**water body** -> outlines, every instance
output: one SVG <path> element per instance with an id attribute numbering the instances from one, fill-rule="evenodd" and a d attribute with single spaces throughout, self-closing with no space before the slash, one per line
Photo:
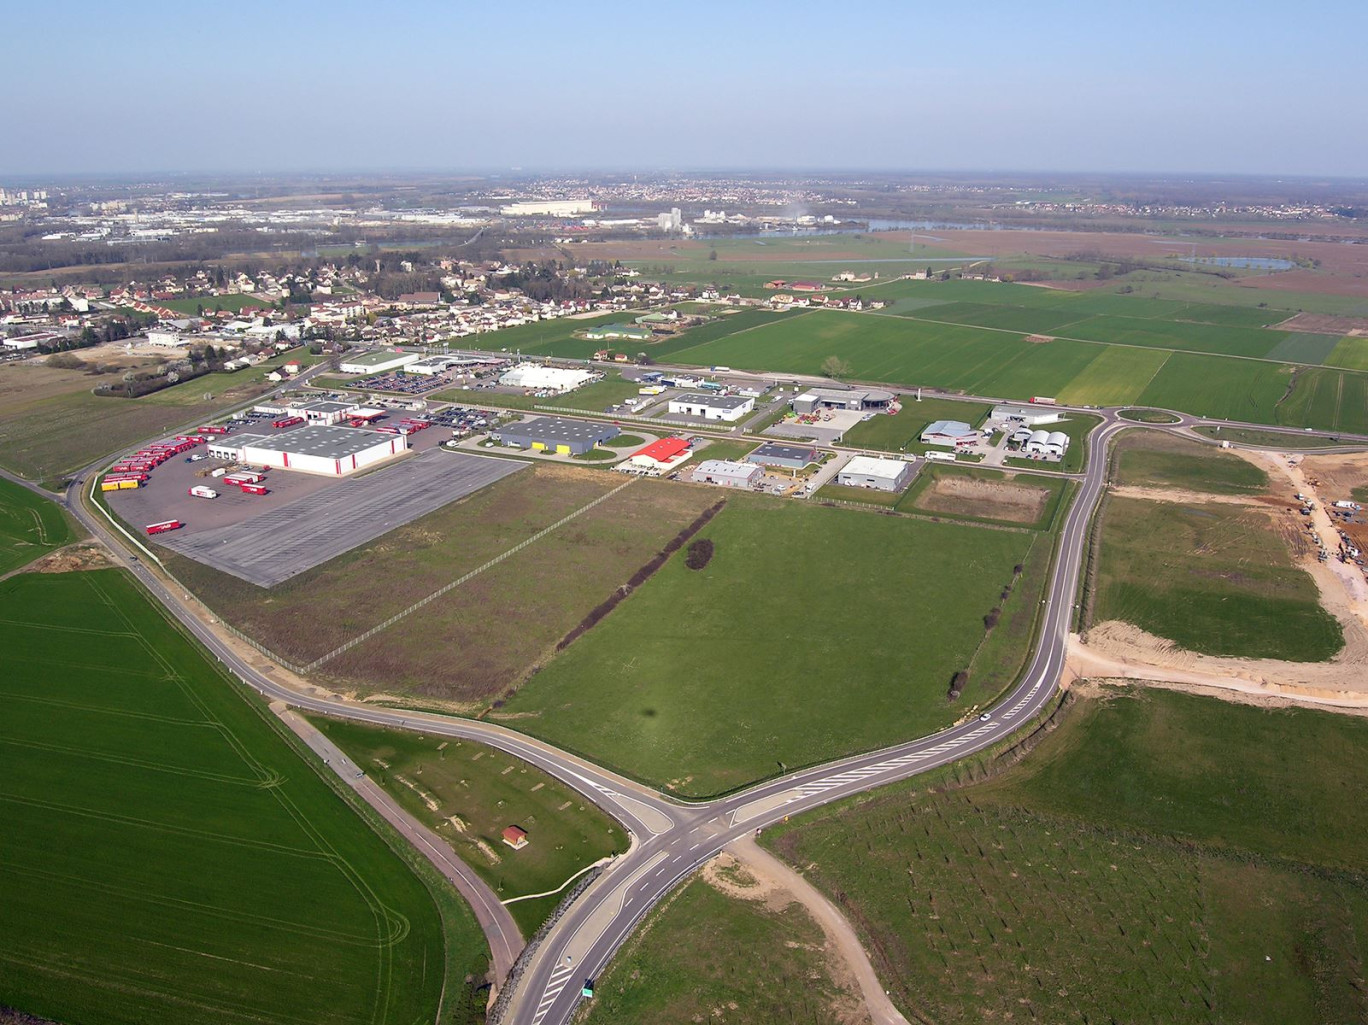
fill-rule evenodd
<path id="1" fill-rule="evenodd" d="M 1293 269 L 1296 265 L 1293 261 L 1278 258 L 1250 257 L 1187 256 L 1179 258 L 1184 262 L 1195 265 L 1214 266 L 1239 269 L 1268 270 L 1272 271 Z"/>

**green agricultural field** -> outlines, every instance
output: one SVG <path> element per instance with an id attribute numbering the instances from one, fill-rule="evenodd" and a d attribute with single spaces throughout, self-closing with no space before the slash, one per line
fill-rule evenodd
<path id="1" fill-rule="evenodd" d="M 1312 368 L 1298 371 L 1294 390 L 1278 405 L 1276 422 L 1282 425 L 1361 434 L 1368 433 L 1368 375 L 1323 368 Z"/>
<path id="2" fill-rule="evenodd" d="M 607 815 L 573 789 L 520 759 L 482 744 L 374 727 L 326 717 L 312 717 L 313 722 L 413 816 L 438 832 L 503 900 L 557 890 L 570 878 L 597 861 L 627 849 L 627 836 Z M 526 937 L 531 937 L 563 898 L 563 894 L 515 902 L 508 907 Z M 530 844 L 516 852 L 502 843 L 501 833 L 510 824 L 527 830 Z"/>
<path id="3" fill-rule="evenodd" d="M 1122 406 L 1135 401 L 1169 358 L 1170 354 L 1161 350 L 1114 346 L 1106 348 L 1057 394 L 1060 401 L 1071 405 Z"/>
<path id="4" fill-rule="evenodd" d="M 1076 312 L 1071 308 L 1037 308 L 967 302 L 956 302 L 924 309 L 911 308 L 899 302 L 887 311 L 899 316 L 908 316 L 927 321 L 954 323 L 1024 334 L 1032 333 L 1046 335 L 1069 334 L 1064 328 L 1087 318 L 1087 313 Z"/>
<path id="5" fill-rule="evenodd" d="M 1192 440 L 1153 430 L 1128 430 L 1113 444 L 1114 482 L 1121 485 L 1155 488 L 1169 488 L 1217 494 L 1255 494 L 1264 492 L 1269 484 L 1266 472 L 1240 457 Z"/>
<path id="6" fill-rule="evenodd" d="M 1327 660 L 1344 646 L 1340 625 L 1320 606 L 1317 588 L 1307 573 L 1293 565 L 1285 545 L 1274 529 L 1265 510 L 1218 504 L 1194 507 L 1148 500 L 1110 497 L 1103 516 L 1092 622 L 1122 620 L 1184 648 L 1202 654 L 1312 662 Z"/>
<path id="7" fill-rule="evenodd" d="M 799 904 L 773 911 L 768 904 L 726 896 L 703 878 L 695 878 L 653 912 L 595 982 L 595 997 L 575 1020 L 580 1025 L 622 1025 L 629 1022 L 656 1025 L 694 1025 L 700 1021 L 834 1025 L 850 1021 L 848 1010 L 860 997 L 834 983 L 824 953 L 824 933 Z M 724 871 L 729 883 L 749 881 L 743 870 L 736 866 Z"/>
<path id="8" fill-rule="evenodd" d="M 1368 858 L 1361 838 L 1368 827 L 1368 804 L 1344 796 L 1356 792 L 1358 768 L 1368 756 L 1368 723 L 1354 717 L 1304 710 L 1267 710 L 1163 691 L 1107 691 L 1075 701 L 1057 728 L 1020 764 L 990 781 L 944 791 L 917 779 L 767 829 L 764 840 L 840 904 L 857 927 L 894 1002 L 911 1018 L 955 1024 L 1016 1020 L 1295 1025 L 1368 1019 L 1368 1001 L 1359 982 L 1359 953 L 1368 942 Z"/>
<path id="9" fill-rule="evenodd" d="M 1271 362 L 1229 359 L 1217 356 L 1188 353 L 1173 353 L 1135 401 L 1140 404 L 1182 411 L 1205 417 L 1277 424 L 1276 410 L 1292 381 L 1292 368 Z"/>
<path id="10" fill-rule="evenodd" d="M 442 1020 L 474 1021 L 482 1003 L 472 989 L 487 968 L 488 951 L 470 912 L 416 875 L 405 843 L 387 829 L 375 833 L 306 758 L 279 722 L 177 631 L 124 573 L 18 574 L 0 584 L 0 625 L 7 666 L 0 688 L 0 797 L 6 828 L 0 832 L 0 901 L 6 920 L 0 939 L 0 1003 L 56 1020 L 125 1022 L 396 1023 Z"/>
<path id="11" fill-rule="evenodd" d="M 405 700 L 464 710 L 481 708 L 552 652 L 554 644 L 720 496 L 708 489 L 679 487 L 662 481 L 637 480 L 622 492 L 320 668 L 338 686 L 368 694 L 405 695 Z M 320 656 L 623 484 L 626 479 L 589 468 L 539 463 L 268 590 L 166 552 L 171 571 L 219 615 L 286 658 L 302 664 Z"/>
<path id="12" fill-rule="evenodd" d="M 931 422 L 942 419 L 957 420 L 979 427 L 991 412 L 991 405 L 928 397 L 917 402 L 913 396 L 904 396 L 902 411 L 895 415 L 880 414 L 857 424 L 846 433 L 842 443 L 852 447 L 892 452 L 907 451 L 921 452 L 924 448 L 919 441 L 921 433 Z"/>
<path id="13" fill-rule="evenodd" d="M 1098 316 L 1071 325 L 1061 333 L 1073 338 L 1109 343 L 1215 354 L 1266 358 L 1270 350 L 1284 340 L 1287 335 L 1258 328 L 1248 328 L 1118 316 Z"/>
<path id="14" fill-rule="evenodd" d="M 60 506 L 11 481 L 0 478 L 0 575 L 21 567 L 48 553 L 73 541 L 76 535 Z"/>
<path id="15" fill-rule="evenodd" d="M 1327 365 L 1351 370 L 1368 371 L 1368 337 L 1360 336 L 1346 336 L 1339 341 L 1329 355 L 1323 362 Z"/>
<path id="16" fill-rule="evenodd" d="M 1313 334 L 1300 332 L 1290 332 L 1266 354 L 1266 358 L 1287 362 L 1317 365 L 1324 363 L 1338 346 L 1339 340 L 1338 336 Z"/>
<path id="17" fill-rule="evenodd" d="M 687 796 L 711 795 L 789 769 L 926 733 L 955 719 L 963 710 L 945 700 L 950 678 L 967 666 L 984 635 L 983 618 L 996 604 L 1035 535 L 735 495 L 699 536 L 714 540 L 716 554 L 703 570 L 689 570 L 678 557 L 517 692 L 505 709 L 515 727 Z M 1008 681 L 983 680 L 981 689 L 960 702 L 983 700 Z"/>

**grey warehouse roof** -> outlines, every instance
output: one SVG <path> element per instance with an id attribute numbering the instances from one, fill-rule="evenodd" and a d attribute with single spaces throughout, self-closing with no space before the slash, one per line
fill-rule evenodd
<path id="1" fill-rule="evenodd" d="M 738 396 L 728 396 L 699 393 L 683 393 L 670 400 L 674 402 L 708 406 L 723 409 L 734 409 L 751 402 L 751 398 Z"/>
<path id="2" fill-rule="evenodd" d="M 766 443 L 747 455 L 747 459 L 751 461 L 758 461 L 769 458 L 811 461 L 816 458 L 816 449 L 810 446 L 794 446 L 771 443 Z"/>
<path id="3" fill-rule="evenodd" d="M 950 420 L 937 420 L 929 425 L 923 432 L 923 436 L 928 435 L 942 435 L 954 437 L 968 436 L 977 433 L 969 424 L 963 422 Z"/>
<path id="4" fill-rule="evenodd" d="M 324 458 L 339 459 L 367 450 L 377 445 L 395 440 L 396 436 L 387 433 L 342 427 L 317 425 L 302 427 L 272 435 L 246 434 L 231 436 L 213 444 L 228 448 L 256 448 Z"/>
<path id="5" fill-rule="evenodd" d="M 501 436 L 530 437 L 540 440 L 568 442 L 593 442 L 606 436 L 610 437 L 619 432 L 612 426 L 599 423 L 554 417 L 540 417 L 530 421 L 505 426 L 498 432 Z"/>

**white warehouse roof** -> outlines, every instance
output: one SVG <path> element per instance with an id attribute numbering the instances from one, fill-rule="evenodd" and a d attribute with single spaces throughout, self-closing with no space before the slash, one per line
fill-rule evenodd
<path id="1" fill-rule="evenodd" d="M 500 377 L 499 383 L 504 386 L 539 390 L 568 391 L 581 386 L 595 376 L 591 371 L 543 366 L 539 364 L 522 364 L 513 368 Z"/>
<path id="2" fill-rule="evenodd" d="M 889 479 L 896 479 L 907 468 L 907 462 L 899 460 L 861 456 L 855 456 L 847 462 L 840 472 L 844 474 L 867 476 Z"/>

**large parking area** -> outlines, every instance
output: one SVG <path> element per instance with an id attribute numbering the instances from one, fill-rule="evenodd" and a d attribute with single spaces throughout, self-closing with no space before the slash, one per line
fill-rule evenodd
<path id="1" fill-rule="evenodd" d="M 243 494 L 235 488 L 211 483 L 220 497 L 212 500 L 190 497 L 183 488 L 161 494 L 154 488 L 114 494 L 110 505 L 133 526 L 176 518 L 186 523 L 185 528 L 156 537 L 158 542 L 179 553 L 262 587 L 272 586 L 526 467 L 517 461 L 431 450 L 357 478 L 341 480 L 273 470 L 266 476 L 272 495 L 260 497 Z"/>

